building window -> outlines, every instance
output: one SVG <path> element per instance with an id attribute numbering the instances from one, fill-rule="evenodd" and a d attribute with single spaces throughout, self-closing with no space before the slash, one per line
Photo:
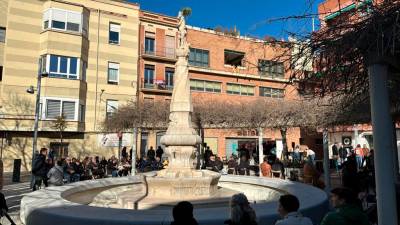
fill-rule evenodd
<path id="1" fill-rule="evenodd" d="M 191 66 L 204 67 L 209 67 L 209 51 L 200 49 L 190 48 L 189 63 Z"/>
<path id="2" fill-rule="evenodd" d="M 237 67 L 243 67 L 244 65 L 244 61 L 245 53 L 231 50 L 224 50 L 224 63 L 225 65 L 229 65 Z"/>
<path id="3" fill-rule="evenodd" d="M 165 83 L 166 87 L 168 90 L 172 90 L 173 88 L 174 71 L 174 69 L 172 68 L 166 68 L 165 71 Z"/>
<path id="4" fill-rule="evenodd" d="M 77 105 L 77 101 L 75 100 L 52 99 L 51 99 L 46 99 L 46 109 L 45 118 L 48 119 L 55 119 L 63 114 L 65 118 L 67 120 L 77 120 L 78 116 L 77 115 L 76 107 Z"/>
<path id="5" fill-rule="evenodd" d="M 275 98 L 284 98 L 284 89 L 280 89 L 267 87 L 260 87 L 259 92 L 260 96 Z"/>
<path id="6" fill-rule="evenodd" d="M 118 84 L 119 80 L 119 63 L 109 62 L 108 65 L 108 83 L 111 84 Z"/>
<path id="7" fill-rule="evenodd" d="M 146 32 L 145 35 L 145 54 L 147 54 L 154 55 L 155 53 L 155 34 L 150 32 Z"/>
<path id="8" fill-rule="evenodd" d="M 118 101 L 116 100 L 106 100 L 106 118 L 110 118 L 113 114 L 114 113 L 118 110 Z"/>
<path id="9" fill-rule="evenodd" d="M 46 10 L 43 15 L 43 28 L 46 29 L 52 29 L 68 31 L 77 32 L 82 32 L 82 13 L 78 12 L 69 11 L 60 9 L 51 8 L 51 9 Z M 86 22 L 83 24 L 87 24 Z"/>
<path id="10" fill-rule="evenodd" d="M 199 80 L 191 79 L 190 82 L 190 86 L 191 90 L 197 91 L 208 92 L 221 93 L 221 82 L 209 81 L 203 80 Z"/>
<path id="11" fill-rule="evenodd" d="M 3 66 L 0 66 L 0 81 L 2 81 L 3 70 Z"/>
<path id="12" fill-rule="evenodd" d="M 265 76 L 276 77 L 283 78 L 284 76 L 284 67 L 282 62 L 273 61 L 269 60 L 261 60 L 261 58 L 258 62 L 258 70 L 260 75 Z"/>
<path id="13" fill-rule="evenodd" d="M 5 43 L 6 33 L 6 28 L 2 27 L 0 27 L 0 42 Z"/>
<path id="14" fill-rule="evenodd" d="M 247 85 L 237 84 L 228 83 L 227 86 L 227 93 L 230 94 L 242 95 L 249 96 L 254 96 L 254 87 L 252 86 Z"/>
<path id="15" fill-rule="evenodd" d="M 80 122 L 84 122 L 85 120 L 85 105 L 81 104 L 79 106 L 79 120 Z"/>
<path id="16" fill-rule="evenodd" d="M 155 69 L 154 65 L 145 65 L 144 76 L 144 87 L 147 88 L 153 88 L 154 86 L 154 73 Z"/>
<path id="17" fill-rule="evenodd" d="M 79 73 L 78 75 L 79 67 L 79 59 L 75 57 L 71 57 L 54 55 L 47 55 L 47 58 L 48 66 L 45 71 L 49 71 L 49 77 L 57 78 L 74 79 L 79 79 Z"/>
<path id="18" fill-rule="evenodd" d="M 112 23 L 110 23 L 109 26 L 109 43 L 112 44 L 119 44 L 120 42 L 120 31 L 121 29 L 120 24 Z"/>

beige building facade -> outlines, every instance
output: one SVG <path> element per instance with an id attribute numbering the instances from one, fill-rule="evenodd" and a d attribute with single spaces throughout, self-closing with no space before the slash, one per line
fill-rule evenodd
<path id="1" fill-rule="evenodd" d="M 14 158 L 22 159 L 22 170 L 29 170 L 31 162 L 36 92 L 32 95 L 26 91 L 32 85 L 36 90 L 38 73 L 42 74 L 40 103 L 38 148 L 45 147 L 53 150 L 58 157 L 66 156 L 81 157 L 92 155 L 110 156 L 118 153 L 118 135 L 102 133 L 102 121 L 120 106 L 130 101 L 136 101 L 137 91 L 139 13 L 139 6 L 135 4 L 108 0 L 0 0 L 0 139 L 1 152 L 6 170 L 11 170 Z M 53 127 L 55 118 L 63 114 L 68 122 L 65 134 L 62 149 L 59 134 Z M 133 141 L 129 134 L 123 134 L 122 144 L 129 147 Z"/>

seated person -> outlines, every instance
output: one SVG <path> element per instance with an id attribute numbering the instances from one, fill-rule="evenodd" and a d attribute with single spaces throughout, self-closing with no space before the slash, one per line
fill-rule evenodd
<path id="1" fill-rule="evenodd" d="M 285 179 L 285 171 L 283 163 L 277 158 L 275 158 L 275 160 L 273 164 L 272 163 L 271 168 L 272 176 L 275 177 L 279 177 L 283 179 Z M 277 175 L 280 174 L 280 176 Z"/>
<path id="2" fill-rule="evenodd" d="M 210 156 L 210 157 L 207 163 L 206 164 L 206 169 L 216 172 L 217 172 L 221 171 L 219 169 L 214 155 Z"/>
<path id="3" fill-rule="evenodd" d="M 154 170 L 159 170 L 163 169 L 163 163 L 162 165 L 160 157 L 156 157 L 154 161 L 153 161 L 151 165 L 153 171 Z"/>
<path id="4" fill-rule="evenodd" d="M 362 211 L 361 203 L 357 196 L 351 189 L 345 188 L 336 188 L 331 191 L 331 203 L 335 210 L 335 211 L 327 213 L 323 219 L 320 225 L 348 225 L 352 224 L 356 225 L 369 225 L 368 216 Z"/>
<path id="5" fill-rule="evenodd" d="M 282 218 L 282 219 L 277 221 L 274 225 L 313 225 L 312 221 L 307 217 L 303 217 L 298 211 L 300 205 L 299 201 L 297 197 L 293 195 L 288 194 L 280 197 L 279 201 L 278 210 L 279 213 Z"/>
<path id="6" fill-rule="evenodd" d="M 238 166 L 238 174 L 241 175 L 250 175 L 250 174 L 249 170 L 250 166 L 249 162 L 246 156 L 244 154 L 241 158 L 240 162 Z"/>
<path id="7" fill-rule="evenodd" d="M 261 170 L 262 176 L 267 177 L 271 177 L 271 168 L 272 168 L 270 164 L 268 162 L 268 157 L 265 156 L 264 158 L 264 162 L 260 164 L 260 168 Z"/>
<path id="8" fill-rule="evenodd" d="M 228 163 L 228 174 L 236 174 L 237 169 L 238 165 L 238 164 L 234 156 L 232 155 L 231 155 L 229 160 Z"/>

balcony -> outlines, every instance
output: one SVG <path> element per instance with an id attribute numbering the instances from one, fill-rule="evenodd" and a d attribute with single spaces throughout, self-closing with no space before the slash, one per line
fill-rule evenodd
<path id="1" fill-rule="evenodd" d="M 149 80 L 141 79 L 141 89 L 143 92 L 147 92 L 166 93 L 172 93 L 173 87 L 172 85 L 167 85 L 167 84 L 166 80 L 157 79 Z"/>
<path id="2" fill-rule="evenodd" d="M 176 57 L 175 48 L 170 48 L 166 47 L 151 49 L 146 49 L 144 45 L 142 45 L 141 48 L 141 56 L 144 58 L 154 59 L 163 60 L 174 62 L 177 60 Z"/>

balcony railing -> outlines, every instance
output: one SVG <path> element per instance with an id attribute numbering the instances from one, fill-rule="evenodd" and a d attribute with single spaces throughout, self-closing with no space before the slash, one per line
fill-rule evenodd
<path id="1" fill-rule="evenodd" d="M 143 56 L 156 57 L 164 58 L 169 59 L 175 60 L 176 59 L 175 48 L 169 48 L 167 47 L 150 49 L 146 49 L 144 45 L 142 45 L 141 48 L 141 53 Z"/>
<path id="2" fill-rule="evenodd" d="M 173 89 L 173 85 L 168 85 L 166 81 L 167 80 L 155 79 L 152 80 L 142 79 L 141 82 L 142 85 L 141 86 L 142 88 L 147 89 L 159 90 L 172 91 Z"/>

